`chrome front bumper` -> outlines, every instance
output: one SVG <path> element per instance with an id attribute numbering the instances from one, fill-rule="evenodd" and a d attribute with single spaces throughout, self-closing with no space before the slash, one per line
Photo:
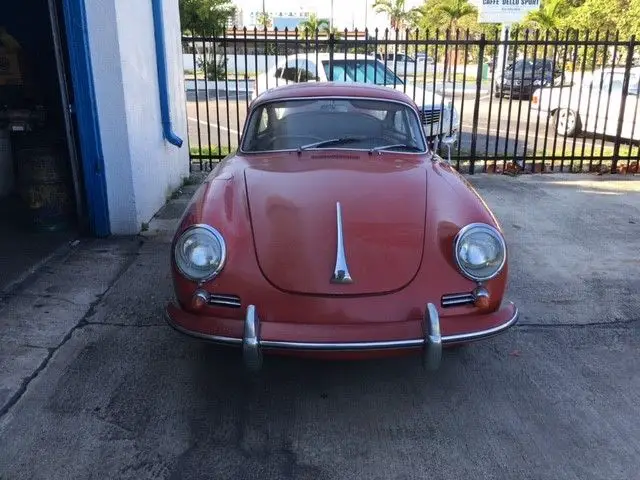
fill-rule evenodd
<path id="1" fill-rule="evenodd" d="M 173 328 L 182 333 L 216 343 L 231 345 L 241 345 L 245 367 L 253 372 L 261 369 L 263 361 L 262 349 L 282 349 L 314 351 L 356 351 L 415 348 L 422 347 L 423 351 L 422 357 L 425 367 L 431 370 L 437 370 L 441 362 L 443 345 L 469 342 L 488 338 L 498 334 L 509 328 L 517 322 L 519 315 L 518 309 L 514 307 L 513 316 L 507 321 L 495 327 L 485 330 L 468 333 L 442 336 L 440 330 L 440 320 L 438 312 L 434 304 L 428 303 L 425 314 L 423 337 L 414 339 L 367 342 L 340 342 L 332 343 L 300 342 L 265 340 L 260 338 L 260 321 L 254 305 L 248 306 L 244 324 L 243 338 L 238 338 L 205 334 L 187 330 L 174 323 L 169 315 L 165 312 L 166 320 Z"/>

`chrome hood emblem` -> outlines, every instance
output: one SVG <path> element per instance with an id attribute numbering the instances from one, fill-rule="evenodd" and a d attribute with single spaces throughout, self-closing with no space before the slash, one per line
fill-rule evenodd
<path id="1" fill-rule="evenodd" d="M 345 254 L 344 247 L 343 231 L 342 222 L 341 207 L 340 202 L 336 202 L 337 226 L 337 243 L 336 262 L 333 274 L 331 278 L 331 283 L 344 284 L 348 284 L 354 282 L 348 270 Z"/>

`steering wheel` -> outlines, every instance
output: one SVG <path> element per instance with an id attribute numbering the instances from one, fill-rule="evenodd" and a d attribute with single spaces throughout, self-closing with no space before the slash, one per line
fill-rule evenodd
<path id="1" fill-rule="evenodd" d="M 277 141 L 281 139 L 304 139 L 304 142 L 300 142 L 300 145 L 304 145 L 306 143 L 311 143 L 324 140 L 324 138 L 312 135 L 305 135 L 298 134 L 294 135 L 281 135 L 275 136 L 271 138 L 267 141 L 267 146 L 270 147 Z M 289 148 L 295 148 L 294 146 Z"/>

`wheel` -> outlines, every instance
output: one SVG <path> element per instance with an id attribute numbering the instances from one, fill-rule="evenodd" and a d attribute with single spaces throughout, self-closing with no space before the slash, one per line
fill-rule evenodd
<path id="1" fill-rule="evenodd" d="M 581 129 L 581 121 L 579 115 L 571 109 L 559 109 L 555 115 L 555 129 L 557 134 L 561 136 L 573 136 L 579 133 Z"/>

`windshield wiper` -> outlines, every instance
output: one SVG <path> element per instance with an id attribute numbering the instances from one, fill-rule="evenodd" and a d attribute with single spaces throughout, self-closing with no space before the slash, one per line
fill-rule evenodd
<path id="1" fill-rule="evenodd" d="M 376 147 L 372 148 L 370 151 L 370 153 L 394 148 L 398 148 L 409 149 L 409 150 L 422 152 L 424 150 L 416 146 L 400 143 L 398 144 L 393 144 Z"/>
<path id="2" fill-rule="evenodd" d="M 364 137 L 359 137 L 352 136 L 348 137 L 343 137 L 337 138 L 316 142 L 310 144 L 304 145 L 298 147 L 298 152 L 301 152 L 306 149 L 313 148 L 351 143 L 363 140 L 366 138 Z"/>

